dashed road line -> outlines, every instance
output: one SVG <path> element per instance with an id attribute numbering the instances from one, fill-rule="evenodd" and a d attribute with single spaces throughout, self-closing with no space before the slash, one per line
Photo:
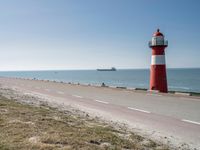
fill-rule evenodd
<path id="1" fill-rule="evenodd" d="M 63 94 L 61 95 L 65 94 L 65 93 L 61 91 L 57 91 L 58 94 Z"/>
<path id="2" fill-rule="evenodd" d="M 108 102 L 103 101 L 99 100 L 95 100 L 95 101 L 100 103 L 109 104 Z"/>
<path id="3" fill-rule="evenodd" d="M 50 92 L 52 90 L 48 89 L 45 89 L 45 91 Z"/>
<path id="4" fill-rule="evenodd" d="M 76 95 L 71 95 L 74 97 L 79 98 L 84 98 L 82 96 Z"/>
<path id="5" fill-rule="evenodd" d="M 185 119 L 182 119 L 183 122 L 186 122 L 198 125 L 200 125 L 200 122 L 193 121 Z"/>
<path id="6" fill-rule="evenodd" d="M 146 113 L 150 113 L 152 112 L 140 109 L 129 107 L 127 108 L 129 109 L 142 112 Z"/>

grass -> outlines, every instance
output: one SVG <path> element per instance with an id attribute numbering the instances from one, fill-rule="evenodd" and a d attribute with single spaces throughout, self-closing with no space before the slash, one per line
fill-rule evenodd
<path id="1" fill-rule="evenodd" d="M 61 111 L 55 108 L 43 105 L 41 106 L 33 106 L 26 104 L 22 104 L 17 101 L 0 96 L 0 150 L 14 150 L 18 149 L 23 150 L 30 150 L 28 149 L 37 150 L 41 150 L 46 149 L 50 150 L 79 149 L 97 150 L 100 149 L 140 149 L 168 149 L 166 145 L 159 144 L 151 140 L 148 140 L 143 137 L 138 135 L 131 132 L 127 133 L 128 132 L 122 130 L 118 130 L 107 124 L 95 120 L 88 117 L 84 117 L 79 115 L 74 114 L 68 111 Z"/>

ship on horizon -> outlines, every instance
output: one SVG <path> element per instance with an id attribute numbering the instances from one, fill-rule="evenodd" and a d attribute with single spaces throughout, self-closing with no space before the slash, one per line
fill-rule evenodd
<path id="1" fill-rule="evenodd" d="M 116 71 L 118 70 L 114 67 L 113 67 L 109 69 L 97 69 L 97 71 Z"/>

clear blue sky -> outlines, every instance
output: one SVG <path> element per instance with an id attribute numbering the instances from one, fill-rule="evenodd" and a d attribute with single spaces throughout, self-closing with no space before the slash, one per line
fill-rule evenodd
<path id="1" fill-rule="evenodd" d="M 200 67 L 200 1 L 198 0 L 112 0 L 0 0 L 0 70 L 35 70 L 58 69 L 93 69 L 106 67 L 106 68 L 114 66 L 118 68 L 149 68 L 150 65 L 151 51 L 148 47 L 148 43 L 154 31 L 159 27 L 169 42 L 169 46 L 166 50 L 166 55 L 167 67 L 173 68 L 176 67 Z"/>

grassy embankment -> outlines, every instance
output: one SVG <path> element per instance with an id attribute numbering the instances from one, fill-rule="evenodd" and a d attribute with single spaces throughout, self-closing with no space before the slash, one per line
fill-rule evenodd
<path id="1" fill-rule="evenodd" d="M 18 101 L 13 100 L 0 96 L 0 150 L 14 150 L 18 149 L 22 150 L 35 149 L 49 149 L 47 150 L 56 149 L 89 149 L 93 150 L 100 149 L 168 149 L 166 145 L 159 144 L 153 141 L 142 137 L 131 132 L 116 129 L 105 123 L 100 122 L 90 118 L 91 117 L 84 117 L 77 114 L 77 115 L 67 111 L 61 111 L 55 108 L 43 105 L 37 106 L 33 106 L 26 104 L 19 103 Z"/>

